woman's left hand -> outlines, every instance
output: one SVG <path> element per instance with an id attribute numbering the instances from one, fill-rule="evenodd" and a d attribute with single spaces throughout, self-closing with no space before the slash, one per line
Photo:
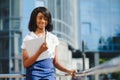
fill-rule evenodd
<path id="1" fill-rule="evenodd" d="M 76 72 L 78 71 L 74 70 L 70 70 L 68 74 L 66 74 L 66 76 L 70 75 L 74 78 L 76 78 Z"/>
<path id="2" fill-rule="evenodd" d="M 76 73 L 77 71 L 76 70 L 72 70 L 71 72 L 71 76 L 74 78 L 76 78 Z"/>

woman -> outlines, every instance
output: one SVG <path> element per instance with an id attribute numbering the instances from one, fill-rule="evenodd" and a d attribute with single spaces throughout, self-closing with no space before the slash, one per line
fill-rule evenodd
<path id="1" fill-rule="evenodd" d="M 57 49 L 57 45 L 59 44 L 58 38 L 53 34 L 51 32 L 53 28 L 52 24 L 51 15 L 49 11 L 44 7 L 38 7 L 36 8 L 32 11 L 30 19 L 28 28 L 30 32 L 28 35 L 26 35 L 24 39 L 21 48 L 22 46 L 23 53 L 22 51 L 23 60 L 23 64 L 26 69 L 26 80 L 55 80 L 54 70 L 54 66 L 58 69 L 69 74 L 73 76 L 73 72 L 74 74 L 75 70 L 69 70 L 62 66 L 58 61 Z M 33 54 L 32 55 L 28 53 L 26 49 L 26 44 L 25 46 L 24 41 L 30 40 L 38 38 L 40 38 L 41 36 L 44 40 L 44 42 L 37 52 Z"/>

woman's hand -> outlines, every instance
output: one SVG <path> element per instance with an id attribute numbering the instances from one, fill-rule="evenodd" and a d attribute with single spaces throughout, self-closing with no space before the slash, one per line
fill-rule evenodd
<path id="1" fill-rule="evenodd" d="M 76 70 L 71 70 L 67 73 L 69 74 L 65 74 L 67 75 L 65 76 L 70 75 L 74 78 L 76 78 Z"/>
<path id="2" fill-rule="evenodd" d="M 42 53 L 48 49 L 47 44 L 45 41 L 41 46 L 38 52 L 41 53 Z"/>
<path id="3" fill-rule="evenodd" d="M 71 72 L 71 76 L 74 78 L 76 78 L 76 70 L 72 70 Z"/>

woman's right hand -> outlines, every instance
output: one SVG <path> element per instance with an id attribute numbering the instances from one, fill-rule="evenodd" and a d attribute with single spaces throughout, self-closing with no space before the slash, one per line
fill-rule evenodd
<path id="1" fill-rule="evenodd" d="M 38 52 L 41 53 L 42 53 L 48 49 L 47 43 L 45 41 L 41 46 Z"/>

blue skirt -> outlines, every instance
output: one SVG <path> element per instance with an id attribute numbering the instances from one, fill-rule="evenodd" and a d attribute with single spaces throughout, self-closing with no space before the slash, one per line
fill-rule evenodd
<path id="1" fill-rule="evenodd" d="M 55 76 L 54 71 L 55 69 L 53 65 L 53 59 L 48 58 L 48 59 L 41 60 L 36 62 L 31 66 L 26 69 L 26 80 L 55 80 Z"/>

